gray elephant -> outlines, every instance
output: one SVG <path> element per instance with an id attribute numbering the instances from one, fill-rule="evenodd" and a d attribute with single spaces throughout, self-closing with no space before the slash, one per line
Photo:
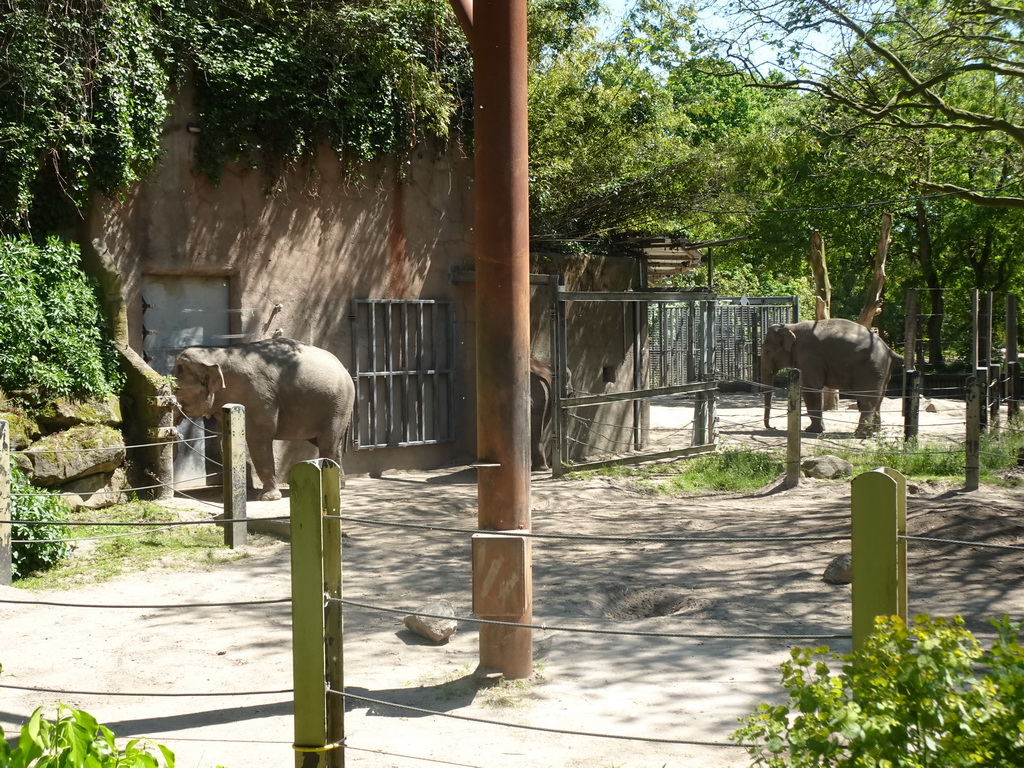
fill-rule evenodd
<path id="1" fill-rule="evenodd" d="M 317 447 L 320 456 L 341 463 L 355 399 L 355 388 L 352 378 L 342 363 L 328 351 L 285 338 L 277 338 L 225 347 L 193 347 L 185 349 L 177 358 L 172 373 L 176 381 L 174 393 L 183 413 L 190 418 L 213 418 L 219 421 L 223 404 L 236 403 L 245 407 L 246 438 L 251 461 L 262 484 L 261 500 L 280 500 L 272 440 L 306 440 Z"/>
<path id="2" fill-rule="evenodd" d="M 825 320 L 778 324 L 769 327 L 761 347 L 760 381 L 768 387 L 764 396 L 764 425 L 770 429 L 771 386 L 775 373 L 784 368 L 797 368 L 801 371 L 804 400 L 811 419 L 810 432 L 822 432 L 822 389 L 827 387 L 844 391 L 856 399 L 860 413 L 857 435 L 865 435 L 880 425 L 880 406 L 894 366 L 902 364 L 903 358 L 891 350 L 879 336 L 870 329 L 850 320 L 836 318 Z"/>

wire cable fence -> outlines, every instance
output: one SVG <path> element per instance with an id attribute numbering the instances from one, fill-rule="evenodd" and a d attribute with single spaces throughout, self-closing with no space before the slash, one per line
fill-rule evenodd
<path id="1" fill-rule="evenodd" d="M 329 695 L 374 706 L 477 723 L 491 727 L 504 727 L 531 732 L 676 745 L 695 745 L 720 748 L 738 748 L 736 744 L 724 741 L 640 736 L 614 733 L 609 730 L 563 729 L 513 723 L 496 719 L 457 714 L 331 689 Z M 592 535 L 569 532 L 529 532 L 522 535 L 540 539 L 550 539 L 578 543 L 599 543 L 612 545 L 613 552 L 621 549 L 615 545 L 635 543 L 727 545 L 733 543 L 752 543 L 782 545 L 848 540 L 848 533 L 821 536 L 663 535 L 616 534 Z M 539 622 L 527 625 L 531 629 L 547 632 L 576 633 L 582 635 L 634 637 L 658 641 L 701 640 L 730 640 L 819 641 L 851 638 L 849 633 L 731 632 L 722 627 L 706 632 L 665 632 L 610 628 L 606 626 L 570 626 L 560 623 Z M 22 603 L 59 606 L 76 609 L 105 608 L 190 611 L 199 608 L 250 606 L 257 607 L 291 602 L 289 597 L 254 601 L 134 604 L 107 605 L 58 603 L 50 601 L 0 600 L 6 604 Z M 424 524 L 347 515 L 330 516 L 350 524 L 405 529 L 414 534 L 430 533 L 461 537 L 475 533 L 479 530 L 457 526 Z M 334 601 L 350 610 L 406 615 L 415 614 L 437 618 L 453 618 L 442 614 L 432 614 L 402 606 L 345 598 Z M 906 536 L 906 540 L 926 544 L 1020 551 L 1024 547 L 921 536 Z M 44 687 L 12 686 L 0 683 L 0 688 L 66 695 L 105 696 L 103 691 L 79 691 Z M 291 688 L 264 690 L 204 692 L 203 696 L 243 697 L 291 693 Z M 148 690 L 129 693 L 117 692 L 110 696 L 173 697 L 200 695 Z M 508 625 L 512 624 L 473 616 L 457 616 L 456 621 L 477 624 Z M 357 612 L 346 617 L 346 626 L 354 625 L 359 621 Z M 203 524 L 201 521 L 181 521 L 179 525 Z M 249 743 L 262 743 L 257 738 Z M 344 567 L 348 574 L 352 565 Z"/>

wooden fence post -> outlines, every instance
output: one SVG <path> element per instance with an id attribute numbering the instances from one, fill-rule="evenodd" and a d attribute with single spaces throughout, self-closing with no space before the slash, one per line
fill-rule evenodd
<path id="1" fill-rule="evenodd" d="M 801 471 L 801 436 L 802 402 L 801 371 L 792 367 L 789 374 L 787 424 L 787 451 L 785 488 L 794 488 L 799 484 Z"/>
<path id="2" fill-rule="evenodd" d="M 906 620 L 907 606 L 905 569 L 906 565 L 905 546 L 901 551 L 901 530 L 905 532 L 905 478 L 895 470 L 878 468 L 857 476 L 851 483 L 852 554 L 852 616 L 853 650 L 859 650 L 872 631 L 876 617 L 896 615 Z"/>
<path id="3" fill-rule="evenodd" d="M 989 365 L 988 380 L 988 387 L 989 425 L 998 428 L 998 421 L 1002 394 L 1001 369 L 999 363 L 993 363 Z"/>
<path id="4" fill-rule="evenodd" d="M 223 415 L 222 422 L 223 502 L 225 522 L 224 529 L 225 545 L 234 548 L 245 545 L 247 541 L 246 500 L 246 470 L 247 458 L 245 428 L 245 408 L 238 404 L 225 404 L 222 409 Z"/>
<path id="5" fill-rule="evenodd" d="M 965 457 L 966 470 L 965 489 L 970 491 L 978 489 L 980 484 L 980 439 L 983 408 L 981 395 L 982 381 L 977 374 L 968 379 L 967 386 Z"/>
<path id="6" fill-rule="evenodd" d="M 340 468 L 333 462 L 324 459 L 297 463 L 289 473 L 292 583 L 292 621 L 295 757 L 295 768 L 338 768 L 344 766 L 343 700 L 328 705 L 328 690 L 344 691 L 341 675 L 341 636 L 327 637 L 327 629 L 340 634 L 341 608 L 336 602 L 324 600 L 327 595 L 340 596 L 340 521 L 327 521 L 324 514 L 336 515 L 340 506 Z"/>
<path id="7" fill-rule="evenodd" d="M 1006 324 L 1005 334 L 1007 391 L 1006 395 L 1008 399 L 1007 420 L 1014 421 L 1020 412 L 1021 380 L 1018 357 L 1017 320 L 1017 296 L 1009 293 L 1006 300 Z"/>
<path id="8" fill-rule="evenodd" d="M 920 413 L 920 403 L 922 387 L 922 376 L 921 371 L 914 369 L 905 372 L 903 398 L 904 434 L 904 439 L 908 441 L 917 439 L 919 433 Z"/>
<path id="9" fill-rule="evenodd" d="M 0 419 L 0 586 L 10 586 L 13 581 L 12 534 L 12 525 L 9 521 L 13 518 L 13 511 L 11 503 L 11 480 L 9 442 L 9 424 L 5 421 Z"/>

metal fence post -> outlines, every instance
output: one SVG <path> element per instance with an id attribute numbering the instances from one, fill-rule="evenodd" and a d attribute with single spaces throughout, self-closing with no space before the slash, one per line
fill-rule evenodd
<path id="1" fill-rule="evenodd" d="M 801 438 L 802 400 L 801 371 L 792 367 L 789 374 L 788 397 L 787 450 L 785 488 L 795 488 L 800 483 L 801 461 Z"/>
<path id="2" fill-rule="evenodd" d="M 860 649 L 873 629 L 876 617 L 896 615 L 906 620 L 907 605 L 905 569 L 906 565 L 905 550 L 901 553 L 901 528 L 905 532 L 905 478 L 895 470 L 879 468 L 859 475 L 851 483 L 852 554 L 852 617 L 853 651 Z"/>
<path id="3" fill-rule="evenodd" d="M 225 523 L 224 528 L 225 545 L 234 548 L 245 545 L 247 541 L 246 498 L 246 468 L 247 458 L 245 428 L 245 408 L 238 404 L 227 404 L 223 406 L 222 431 L 223 487 L 223 502 Z"/>
<path id="4" fill-rule="evenodd" d="M 10 586 L 13 581 L 12 528 L 10 521 L 13 515 L 13 511 L 11 503 L 11 478 L 9 444 L 9 427 L 6 421 L 0 419 L 0 586 Z"/>
<path id="5" fill-rule="evenodd" d="M 977 490 L 980 485 L 980 439 L 983 413 L 981 392 L 983 383 L 980 377 L 976 375 L 969 378 L 967 384 L 965 459 L 966 468 L 965 490 Z"/>
<path id="6" fill-rule="evenodd" d="M 341 635 L 328 637 L 326 631 L 340 632 L 340 604 L 324 600 L 327 594 L 340 596 L 340 521 L 325 521 L 324 514 L 336 514 L 340 505 L 340 468 L 333 462 L 322 459 L 297 463 L 289 473 L 292 583 L 292 621 L 295 757 L 295 768 L 337 768 L 344 765 L 343 700 L 328 706 L 328 690 L 344 691 L 343 679 L 336 679 L 341 667 Z"/>

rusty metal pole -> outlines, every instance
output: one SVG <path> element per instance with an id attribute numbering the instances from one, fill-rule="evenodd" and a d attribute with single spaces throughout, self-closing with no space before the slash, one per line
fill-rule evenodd
<path id="1" fill-rule="evenodd" d="M 530 531 L 529 316 L 529 264 L 526 0 L 475 0 L 467 15 L 472 24 L 471 43 L 474 54 L 475 234 L 477 353 L 478 524 L 481 530 L 496 532 Z M 480 670 L 496 670 L 511 680 L 532 675 L 532 633 L 526 626 L 480 625 Z M 481 617 L 528 626 L 533 620 L 529 538 L 517 557 L 499 558 L 486 571 L 504 582 L 525 587 L 523 604 L 513 609 L 500 599 L 488 607 L 485 590 L 473 589 L 484 598 L 474 608 Z"/>

